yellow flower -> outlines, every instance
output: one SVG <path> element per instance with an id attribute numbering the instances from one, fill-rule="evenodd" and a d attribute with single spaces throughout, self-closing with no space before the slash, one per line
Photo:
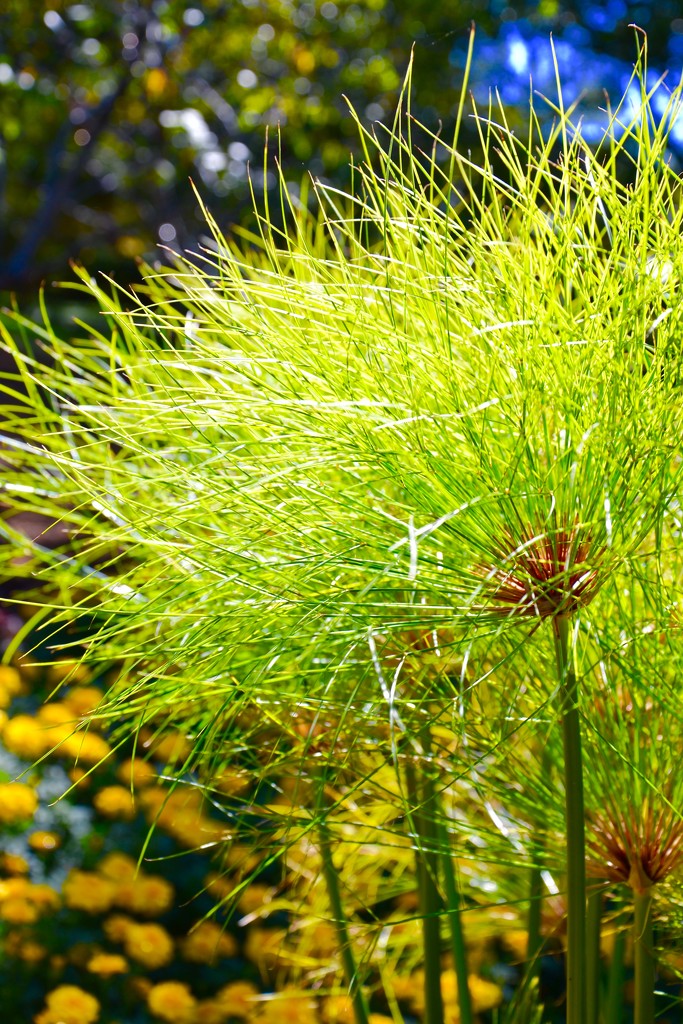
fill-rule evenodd
<path id="1" fill-rule="evenodd" d="M 63 887 L 63 893 L 65 904 L 72 909 L 80 910 L 95 914 L 103 913 L 110 909 L 113 903 L 115 895 L 115 886 L 112 881 L 96 873 L 77 870 L 72 870 L 65 881 Z"/>
<path id="2" fill-rule="evenodd" d="M 0 919 L 12 924 L 32 924 L 37 920 L 39 915 L 36 907 L 26 899 L 21 897 L 13 897 L 3 901 L 0 905 Z"/>
<path id="3" fill-rule="evenodd" d="M 471 973 L 468 977 L 468 986 L 472 1002 L 473 1011 L 477 1014 L 485 1012 L 498 1006 L 502 1002 L 503 994 L 499 986 Z M 450 969 L 443 972 L 441 977 L 443 998 L 448 1020 L 454 1024 L 459 1020 L 457 994 L 457 978 L 454 970 Z M 413 1007 L 417 1004 L 418 1000 L 414 998 Z"/>
<path id="4" fill-rule="evenodd" d="M 317 1013 L 315 1003 L 306 992 L 294 991 L 289 992 L 285 989 L 273 997 L 269 997 L 260 1004 L 258 1013 L 254 1019 L 259 1024 L 319 1024 L 319 1017 Z"/>
<path id="5" fill-rule="evenodd" d="M 129 881 L 135 878 L 137 870 L 137 863 L 129 856 L 121 852 L 115 851 L 104 856 L 98 866 L 99 873 L 112 880 L 118 882 Z"/>
<path id="6" fill-rule="evenodd" d="M 36 1024 L 92 1024 L 99 1019 L 100 1004 L 96 998 L 74 985 L 61 985 L 48 994 L 46 998 L 46 1009 L 34 1018 Z"/>
<path id="7" fill-rule="evenodd" d="M 116 904 L 132 912 L 143 916 L 152 917 L 165 913 L 173 904 L 175 891 L 173 886 L 161 876 L 155 875 L 141 875 L 135 879 L 127 880 L 118 887 L 115 899 Z"/>
<path id="8" fill-rule="evenodd" d="M 13 697 L 18 695 L 22 692 L 24 688 L 20 674 L 16 668 L 9 666 L 0 666 L 0 686 Z"/>
<path id="9" fill-rule="evenodd" d="M 194 1013 L 193 1024 L 224 1024 L 229 1018 L 232 1019 L 235 1015 L 221 1006 L 215 999 L 207 999 L 197 1003 Z"/>
<path id="10" fill-rule="evenodd" d="M 0 784 L 0 825 L 9 825 L 24 821 L 33 817 L 38 805 L 37 795 L 31 787 L 23 783 L 14 782 Z"/>
<path id="11" fill-rule="evenodd" d="M 92 676 L 89 668 L 81 663 L 67 659 L 61 659 L 48 666 L 47 671 L 48 681 L 53 684 L 67 682 L 71 685 L 84 685 L 90 682 Z"/>
<path id="12" fill-rule="evenodd" d="M 237 942 L 231 934 L 227 933 L 216 923 L 209 921 L 202 921 L 180 944 L 181 952 L 185 959 L 193 962 L 210 964 L 223 957 L 231 957 L 236 955 L 238 950 Z"/>
<path id="13" fill-rule="evenodd" d="M 126 760 L 119 765 L 116 773 L 117 777 L 122 784 L 130 787 L 131 783 L 135 789 L 154 783 L 158 777 L 154 767 L 145 760 L 138 758 Z"/>
<path id="14" fill-rule="evenodd" d="M 269 929 L 250 927 L 248 933 L 244 948 L 244 955 L 261 969 L 274 968 L 280 961 L 286 934 L 282 929 Z"/>
<path id="15" fill-rule="evenodd" d="M 222 900 L 230 896 L 236 884 L 226 876 L 215 872 L 210 872 L 204 879 L 206 889 L 210 894 L 218 899 Z"/>
<path id="16" fill-rule="evenodd" d="M 111 752 L 111 748 L 104 738 L 91 731 L 80 730 L 67 736 L 62 740 L 57 753 L 68 758 L 72 758 L 90 766 L 95 765 L 106 759 Z"/>
<path id="17" fill-rule="evenodd" d="M 355 1015 L 352 1001 L 348 996 L 344 995 L 338 996 L 331 996 L 323 1000 L 322 1009 L 322 1017 L 326 1024 L 355 1024 Z"/>
<path id="18" fill-rule="evenodd" d="M 19 855 L 10 853 L 5 853 L 0 856 L 0 870 L 9 875 L 24 875 L 29 873 L 29 866 L 25 859 Z"/>
<path id="19" fill-rule="evenodd" d="M 48 884 L 31 884 L 26 893 L 28 899 L 42 910 L 52 910 L 57 909 L 60 905 L 60 898 L 57 892 Z"/>
<path id="20" fill-rule="evenodd" d="M 146 750 L 150 750 L 154 759 L 170 764 L 180 764 L 186 761 L 192 750 L 192 746 L 183 734 L 169 729 L 162 734 L 150 736 L 144 740 L 142 745 Z"/>
<path id="21" fill-rule="evenodd" d="M 240 912 L 245 915 L 258 911 L 272 898 L 273 892 L 273 887 L 260 883 L 255 883 L 246 887 L 239 896 L 238 905 Z"/>
<path id="22" fill-rule="evenodd" d="M 135 803 L 130 791 L 122 786 L 113 785 L 102 788 L 93 798 L 93 805 L 98 812 L 105 817 L 112 819 L 133 820 L 136 813 Z"/>
<path id="23" fill-rule="evenodd" d="M 172 938 L 164 928 L 156 924 L 142 924 L 132 923 L 127 929 L 124 936 L 124 948 L 128 956 L 145 967 L 151 970 L 164 966 L 172 960 L 174 948 Z"/>
<path id="24" fill-rule="evenodd" d="M 147 996 L 147 1004 L 151 1012 L 160 1019 L 171 1024 L 191 1024 L 194 1019 L 194 1012 L 196 1005 L 196 1001 L 187 985 L 179 982 L 167 981 L 153 986 Z"/>
<path id="25" fill-rule="evenodd" d="M 104 921 L 102 925 L 103 930 L 106 936 L 111 942 L 123 943 L 129 929 L 135 922 L 130 918 L 121 914 L 113 914 Z"/>
<path id="26" fill-rule="evenodd" d="M 216 994 L 214 998 L 218 1005 L 227 1012 L 230 1017 L 247 1018 L 254 1008 L 255 1000 L 259 993 L 255 985 L 247 981 L 236 981 L 228 984 L 220 989 Z"/>
<path id="27" fill-rule="evenodd" d="M 48 852 L 57 849 L 61 844 L 61 840 L 59 836 L 52 832 L 40 830 L 31 834 L 27 840 L 32 849 L 38 852 Z"/>
<path id="28" fill-rule="evenodd" d="M 103 977 L 110 977 L 116 974 L 126 973 L 129 968 L 127 960 L 119 954 L 99 953 L 94 955 L 87 965 L 88 971 Z"/>
<path id="29" fill-rule="evenodd" d="M 45 947 L 36 942 L 31 940 L 27 940 L 21 944 L 18 953 L 19 957 L 25 962 L 30 964 L 34 964 L 38 963 L 46 957 L 47 951 Z"/>
<path id="30" fill-rule="evenodd" d="M 102 702 L 103 694 L 99 688 L 90 686 L 83 686 L 72 690 L 64 698 L 64 703 L 71 711 L 74 716 L 78 717 L 82 717 L 92 712 Z"/>
<path id="31" fill-rule="evenodd" d="M 37 714 L 38 720 L 42 723 L 44 728 L 48 728 L 68 724 L 76 725 L 73 711 L 65 704 L 61 702 L 49 702 L 40 707 Z"/>

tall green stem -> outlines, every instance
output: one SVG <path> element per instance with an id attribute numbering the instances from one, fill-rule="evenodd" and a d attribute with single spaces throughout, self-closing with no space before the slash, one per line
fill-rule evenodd
<path id="1" fill-rule="evenodd" d="M 369 1024 L 369 1015 L 368 1008 L 362 988 L 349 933 L 348 925 L 341 896 L 338 873 L 333 860 L 330 833 L 322 815 L 318 830 L 318 844 L 321 856 L 323 876 L 326 886 L 340 950 L 345 980 L 354 1011 L 355 1024 Z M 324 816 L 324 781 L 320 780 L 321 796 L 319 810 Z"/>
<path id="2" fill-rule="evenodd" d="M 529 908 L 527 920 L 527 959 L 528 963 L 527 976 L 529 980 L 538 976 L 540 968 L 540 954 L 542 946 L 541 928 L 542 920 L 542 895 L 543 889 L 542 870 L 540 866 L 535 864 L 530 870 L 529 891 Z"/>
<path id="3" fill-rule="evenodd" d="M 601 963 L 600 950 L 602 907 L 602 886 L 595 886 L 589 894 L 588 899 L 586 951 L 587 1024 L 598 1024 L 599 1016 L 599 1006 Z"/>
<path id="4" fill-rule="evenodd" d="M 415 850 L 419 906 L 422 923 L 425 981 L 425 1007 L 424 1024 L 443 1024 L 444 1016 L 441 982 L 441 950 L 440 917 L 442 905 L 437 883 L 438 873 L 438 855 L 436 847 L 436 822 L 434 816 L 434 786 L 427 776 L 423 776 L 418 786 L 414 765 L 409 761 L 406 768 L 406 781 L 411 810 L 411 819 Z"/>
<path id="5" fill-rule="evenodd" d="M 606 1014 L 606 1024 L 622 1024 L 623 1016 L 623 1006 L 625 971 L 624 965 L 626 942 L 626 930 L 620 927 L 615 936 L 608 978 L 607 1003 Z"/>
<path id="6" fill-rule="evenodd" d="M 655 1007 L 654 993 L 655 989 L 655 968 L 652 908 L 652 889 L 649 888 L 642 892 L 634 891 L 634 911 L 633 930 L 635 983 L 634 1006 L 634 1024 L 653 1024 Z"/>
<path id="7" fill-rule="evenodd" d="M 450 845 L 447 827 L 443 825 L 441 830 L 442 864 L 452 953 L 457 984 L 460 1024 L 473 1024 L 474 1018 L 471 997 L 469 989 L 467 954 L 462 919 L 462 902 L 458 876 L 450 852 Z"/>
<path id="8" fill-rule="evenodd" d="M 559 614 L 553 620 L 559 688 L 559 702 L 563 733 L 564 753 L 566 838 L 567 848 L 567 1024 L 586 1024 L 586 983 L 585 960 L 586 925 L 585 831 L 580 717 L 577 699 L 577 682 L 569 649 L 569 617 Z"/>

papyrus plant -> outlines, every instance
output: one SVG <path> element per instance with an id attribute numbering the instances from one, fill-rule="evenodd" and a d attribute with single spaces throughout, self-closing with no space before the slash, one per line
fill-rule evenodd
<path id="1" fill-rule="evenodd" d="M 661 517 L 677 485 L 680 461 L 681 315 L 674 298 L 682 273 L 680 181 L 667 159 L 667 132 L 680 111 L 680 89 L 673 90 L 665 114 L 655 116 L 642 80 L 641 101 L 634 109 L 626 98 L 608 113 L 603 142 L 590 147 L 558 97 L 533 101 L 556 115 L 544 132 L 532 104 L 523 133 L 510 130 L 505 109 L 472 110 L 461 97 L 456 126 L 469 116 L 479 129 L 482 156 L 476 161 L 429 126 L 415 126 L 409 112 L 409 81 L 392 128 L 358 126 L 366 152 L 348 195 L 317 184 L 313 213 L 281 183 L 277 229 L 266 205 L 254 236 L 227 238 L 209 216 L 213 239 L 198 254 L 173 254 L 168 269 L 143 268 L 143 283 L 130 291 L 105 287 L 78 270 L 82 286 L 102 312 L 101 325 L 68 340 L 15 314 L 2 333 L 18 369 L 5 377 L 4 499 L 14 513 L 29 509 L 66 523 L 71 540 L 58 550 L 25 540 L 7 516 L 5 553 L 13 574 L 20 554 L 45 593 L 43 615 L 80 622 L 91 661 L 115 659 L 125 667 L 103 711 L 119 722 L 172 721 L 195 739 L 188 770 L 220 759 L 225 711 L 238 702 L 280 708 L 350 704 L 388 726 L 392 751 L 411 747 L 427 767 L 407 798 L 429 903 L 427 1021 L 440 1024 L 437 922 L 447 878 L 432 855 L 445 844 L 435 802 L 429 731 L 413 723 L 437 698 L 467 716 L 466 692 L 479 683 L 463 670 L 474 651 L 522 658 L 527 645 L 553 645 L 552 701 L 564 738 L 568 913 L 568 1022 L 585 1024 L 585 852 L 579 685 L 575 666 L 592 603 L 627 561 L 661 540 Z M 460 680 L 437 690 L 424 664 L 446 651 L 462 660 Z"/>

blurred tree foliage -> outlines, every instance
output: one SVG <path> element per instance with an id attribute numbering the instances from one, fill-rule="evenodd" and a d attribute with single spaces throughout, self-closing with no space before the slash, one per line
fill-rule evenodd
<path id="1" fill-rule="evenodd" d="M 231 0 L 92 0 L 88 3 L 4 1 L 0 10 L 0 289 L 33 290 L 42 279 L 69 276 L 67 260 L 75 256 L 94 268 L 130 275 L 130 257 L 153 253 L 156 243 L 193 247 L 200 240 L 204 221 L 188 180 L 192 177 L 222 222 L 243 222 L 251 206 L 249 176 L 257 194 L 272 180 L 274 163 L 264 177 L 264 126 L 281 126 L 280 157 L 286 178 L 296 186 L 306 172 L 342 182 L 348 180 L 349 153 L 357 138 L 344 95 L 368 122 L 391 117 L 412 44 L 416 42 L 413 111 L 426 123 L 447 125 L 457 100 L 460 57 L 472 19 L 484 34 L 495 35 L 502 25 L 519 18 L 542 34 L 593 18 L 593 35 L 604 47 L 633 51 L 632 34 L 625 29 L 635 15 L 656 34 L 669 33 L 677 4 L 629 5 L 619 0 L 568 5 L 549 0 L 507 6 L 504 0 Z"/>

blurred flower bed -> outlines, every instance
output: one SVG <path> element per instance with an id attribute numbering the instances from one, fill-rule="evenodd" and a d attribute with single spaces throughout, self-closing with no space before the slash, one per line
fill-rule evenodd
<path id="1" fill-rule="evenodd" d="M 319 873 L 319 856 L 305 829 L 287 848 L 287 857 L 275 860 L 240 840 L 230 799 L 248 796 L 251 781 L 242 770 L 224 771 L 208 791 L 193 778 L 174 778 L 187 753 L 186 738 L 170 729 L 158 734 L 143 731 L 129 743 L 115 745 L 97 720 L 74 732 L 101 700 L 106 680 L 93 680 L 87 671 L 68 662 L 39 665 L 24 659 L 22 667 L 0 666 L 0 938 L 0 990 L 6 1023 L 77 1024 L 166 1021 L 181 1024 L 215 1024 L 243 1020 L 269 1024 L 352 1024 L 354 1011 L 344 989 L 337 940 Z M 371 951 L 381 983 L 372 997 L 372 1024 L 395 1020 L 417 1021 L 424 1011 L 420 964 L 408 961 L 404 975 L 381 972 L 382 949 Z M 500 967 L 500 950 L 483 941 L 471 954 L 477 969 L 470 981 L 479 1021 L 488 1021 L 515 969 Z M 403 944 L 416 938 L 414 885 L 409 877 L 400 898 L 382 903 L 383 915 Z M 377 880 L 386 869 L 373 859 L 373 875 L 354 878 L 356 896 L 376 903 Z M 444 992 L 449 1022 L 458 1021 L 455 976 L 445 957 Z M 271 810 L 284 812 L 294 804 L 285 779 Z M 511 932 L 508 953 L 526 939 Z"/>
<path id="2" fill-rule="evenodd" d="M 345 991 L 338 939 L 321 873 L 320 854 L 306 809 L 308 781 L 282 762 L 278 784 L 263 790 L 242 766 L 224 769 L 207 785 L 183 771 L 189 741 L 174 729 L 143 730 L 122 744 L 96 718 L 85 720 L 100 703 L 107 681 L 68 661 L 40 665 L 26 659 L 0 668 L 0 993 L 6 1024 L 154 1024 L 231 1024 L 354 1024 L 353 1006 Z M 336 832 L 336 865 L 353 906 L 352 935 L 366 967 L 371 1024 L 418 1024 L 425 1012 L 412 848 L 398 827 L 391 846 L 376 841 L 375 832 L 400 821 L 400 799 L 392 800 L 390 771 L 379 768 L 365 809 L 354 805 L 350 824 Z M 513 902 L 486 909 L 471 898 L 467 914 L 471 994 L 478 1024 L 492 1024 L 511 999 L 524 970 L 528 935 Z M 564 1020 L 564 904 L 560 896 L 547 900 L 543 911 L 546 948 L 541 964 L 541 990 L 546 1004 L 545 1021 Z M 442 981 L 446 1024 L 459 1022 L 456 979 L 449 953 L 444 953 Z M 490 865 L 463 864 L 470 893 L 496 888 Z M 273 758 L 266 729 L 259 723 L 264 763 Z M 608 927 L 603 937 L 603 953 L 609 955 L 615 932 Z M 435 730 L 445 745 L 454 741 L 447 729 Z M 679 984 L 672 975 L 667 984 L 675 999 Z M 667 1022 L 679 1021 L 672 1003 Z"/>

